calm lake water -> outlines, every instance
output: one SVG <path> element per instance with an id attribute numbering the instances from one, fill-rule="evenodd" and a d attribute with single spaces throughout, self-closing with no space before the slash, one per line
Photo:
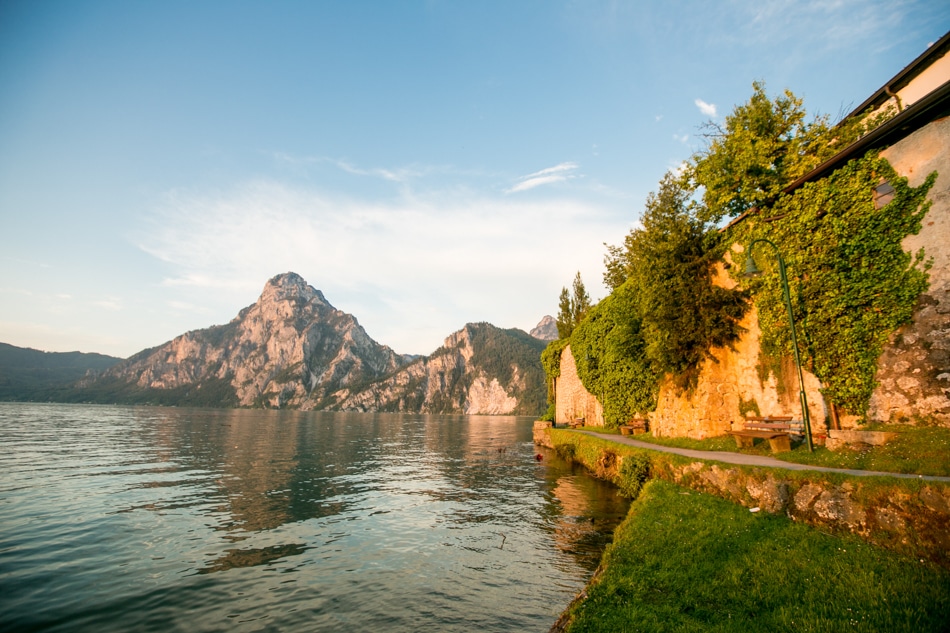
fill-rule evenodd
<path id="1" fill-rule="evenodd" d="M 529 418 L 319 413 L 0 403 L 0 629 L 22 631 L 546 631 L 593 572 L 603 549 L 629 506 L 612 488 L 540 449 L 545 459 L 536 461 Z"/>

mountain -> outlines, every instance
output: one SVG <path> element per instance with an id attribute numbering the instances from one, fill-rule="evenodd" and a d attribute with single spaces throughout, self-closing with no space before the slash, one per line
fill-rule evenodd
<path id="1" fill-rule="evenodd" d="M 120 358 L 92 353 L 69 352 L 65 353 L 47 352 L 0 343 L 0 401 L 21 400 L 44 400 L 54 397 L 53 392 L 64 385 L 79 380 L 91 372 L 100 372 L 120 362 Z"/>
<path id="2" fill-rule="evenodd" d="M 518 329 L 501 329 L 487 323 L 469 324 L 445 339 L 444 345 L 431 355 L 417 360 L 386 378 L 359 390 L 349 390 L 340 393 L 341 399 L 334 407 L 344 410 L 443 413 L 535 415 L 546 409 L 546 391 L 544 373 L 539 359 L 545 343 Z"/>
<path id="3" fill-rule="evenodd" d="M 145 350 L 99 374 L 82 379 L 65 401 L 143 403 L 174 405 L 443 413 L 536 414 L 545 409 L 546 390 L 540 356 L 544 343 L 520 330 L 502 330 L 486 323 L 469 325 L 447 338 L 444 345 L 428 357 L 401 355 L 371 339 L 353 316 L 334 308 L 321 293 L 293 272 L 269 279 L 259 299 L 229 323 L 186 333 L 159 347 Z"/>
<path id="4" fill-rule="evenodd" d="M 556 321 L 552 316 L 546 315 L 529 333 L 531 336 L 544 341 L 551 341 L 559 339 Z"/>
<path id="5" fill-rule="evenodd" d="M 243 310 L 228 324 L 186 333 L 163 345 L 137 353 L 96 379 L 82 384 L 85 400 L 209 406 L 275 407 L 321 409 L 332 403 L 334 392 L 371 382 L 391 373 L 411 360 L 374 341 L 366 333 L 354 317 L 333 307 L 320 291 L 310 286 L 296 273 L 286 273 L 268 280 L 258 301 Z"/>

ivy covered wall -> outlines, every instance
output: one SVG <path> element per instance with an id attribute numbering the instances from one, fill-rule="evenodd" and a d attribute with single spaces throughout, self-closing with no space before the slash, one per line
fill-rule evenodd
<path id="1" fill-rule="evenodd" d="M 752 100 L 735 111 L 680 178 L 668 175 L 648 201 L 641 229 L 632 230 L 623 246 L 609 247 L 605 280 L 614 292 L 590 311 L 568 340 L 555 342 L 546 353 L 552 369 L 570 342 L 579 382 L 602 404 L 607 427 L 647 413 L 660 433 L 701 437 L 724 432 L 749 412 L 800 417 L 788 325 L 774 254 L 762 244 L 754 254 L 765 275 L 753 281 L 740 278 L 745 246 L 762 237 L 774 242 L 784 255 L 814 425 L 820 429 L 828 412 L 846 425 L 872 420 L 950 422 L 950 296 L 948 194 L 950 127 L 939 119 L 881 153 L 874 151 L 851 161 L 828 176 L 787 193 L 779 187 L 814 166 L 833 144 L 847 143 L 866 131 L 859 120 L 832 129 L 823 119 L 806 125 L 799 101 L 789 92 L 771 102 L 757 83 Z M 716 281 L 716 265 L 730 269 Z M 729 219 L 737 219 L 724 232 L 717 229 Z"/>

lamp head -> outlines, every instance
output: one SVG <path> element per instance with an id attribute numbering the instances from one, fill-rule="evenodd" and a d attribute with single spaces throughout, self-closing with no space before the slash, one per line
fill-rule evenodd
<path id="1" fill-rule="evenodd" d="M 743 276 L 748 278 L 749 277 L 754 277 L 760 275 L 762 272 L 758 267 L 755 262 L 754 258 L 750 254 L 747 258 L 745 264 L 745 270 Z"/>

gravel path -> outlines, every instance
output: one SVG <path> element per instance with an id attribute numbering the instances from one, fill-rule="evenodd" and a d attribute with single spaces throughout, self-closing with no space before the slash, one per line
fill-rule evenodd
<path id="1" fill-rule="evenodd" d="M 580 432 L 606 440 L 620 443 L 644 449 L 676 454 L 697 459 L 711 460 L 733 464 L 782 468 L 789 470 L 832 472 L 846 474 L 854 476 L 883 476 L 908 479 L 950 482 L 950 477 L 909 474 L 825 467 L 787 462 L 766 456 L 752 455 L 722 451 L 710 451 L 670 447 L 637 440 L 621 435 L 601 433 L 585 430 L 578 430 Z"/>

